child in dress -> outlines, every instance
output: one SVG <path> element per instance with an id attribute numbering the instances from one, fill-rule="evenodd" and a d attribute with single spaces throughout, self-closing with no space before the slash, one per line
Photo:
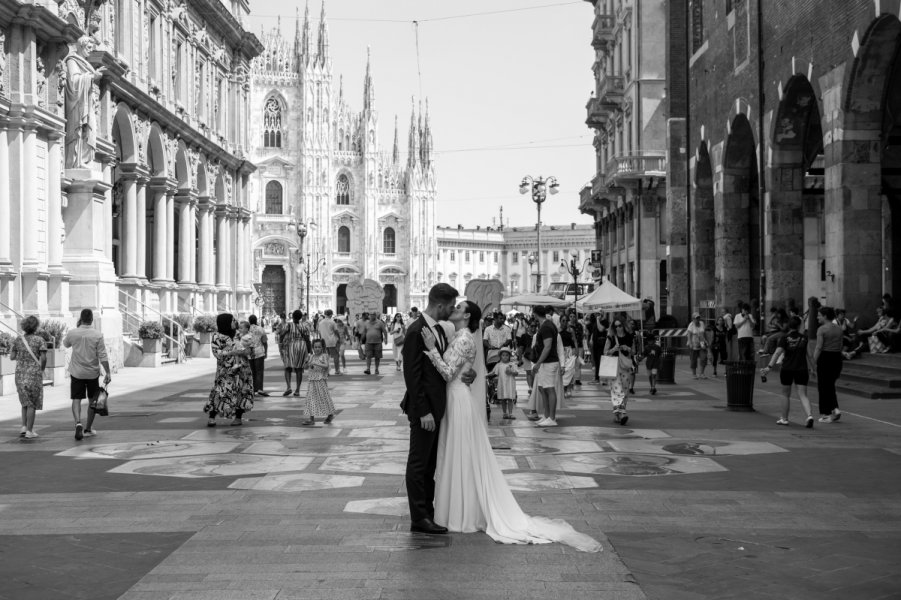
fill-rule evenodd
<path id="1" fill-rule="evenodd" d="M 307 359 L 306 366 L 309 385 L 306 397 L 306 408 L 307 420 L 303 421 L 302 425 L 312 425 L 315 421 L 315 417 L 325 417 L 324 424 L 330 424 L 334 417 L 335 408 L 328 389 L 327 382 L 329 371 L 329 358 L 325 351 L 325 342 L 321 338 L 312 341 L 312 354 Z"/>
<path id="2" fill-rule="evenodd" d="M 517 418 L 512 414 L 513 407 L 517 399 L 516 388 L 516 377 L 519 372 L 515 364 L 511 362 L 512 351 L 508 348 L 501 348 L 499 353 L 500 361 L 495 366 L 489 376 L 497 378 L 496 395 L 496 403 L 501 405 L 504 419 L 513 419 Z"/>
<path id="3" fill-rule="evenodd" d="M 643 355 L 646 362 L 645 362 L 651 388 L 650 392 L 653 396 L 657 393 L 656 383 L 658 372 L 658 367 L 662 351 L 659 341 L 659 337 L 651 333 L 648 338 Z"/>

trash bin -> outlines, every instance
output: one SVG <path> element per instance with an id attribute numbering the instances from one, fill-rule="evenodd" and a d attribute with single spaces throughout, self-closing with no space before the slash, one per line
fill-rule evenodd
<path id="1" fill-rule="evenodd" d="M 725 367 L 727 395 L 727 409 L 733 411 L 753 411 L 753 397 L 754 381 L 757 370 L 755 361 L 724 361 Z"/>
<path id="2" fill-rule="evenodd" d="M 675 384 L 674 377 L 676 352 L 670 349 L 664 349 L 661 354 L 660 361 L 658 366 L 657 383 L 664 383 Z"/>

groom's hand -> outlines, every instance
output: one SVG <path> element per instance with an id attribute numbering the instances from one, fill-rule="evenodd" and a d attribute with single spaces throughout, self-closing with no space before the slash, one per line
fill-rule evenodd
<path id="1" fill-rule="evenodd" d="M 476 372 L 471 368 L 461 375 L 461 381 L 467 385 L 473 383 L 476 377 Z"/>
<path id="2" fill-rule="evenodd" d="M 430 413 L 420 418 L 421 424 L 421 428 L 425 430 L 430 432 L 435 431 L 435 421 L 433 415 Z"/>

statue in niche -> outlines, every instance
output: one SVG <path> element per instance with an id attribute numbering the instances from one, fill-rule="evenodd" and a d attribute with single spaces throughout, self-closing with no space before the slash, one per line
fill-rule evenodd
<path id="1" fill-rule="evenodd" d="M 70 51 L 65 60 L 66 68 L 66 86 L 65 115 L 66 125 L 65 146 L 66 168 L 90 168 L 96 148 L 96 116 L 95 105 L 99 105 L 95 86 L 105 74 L 106 67 L 96 69 L 88 62 L 87 57 L 95 47 L 93 39 L 84 35 Z"/>

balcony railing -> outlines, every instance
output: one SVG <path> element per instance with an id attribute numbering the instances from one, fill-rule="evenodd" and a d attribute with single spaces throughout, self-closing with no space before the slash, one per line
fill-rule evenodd
<path id="1" fill-rule="evenodd" d="M 665 177 L 666 169 L 666 162 L 665 153 L 656 151 L 645 151 L 616 156 L 608 161 L 606 167 L 606 185 L 611 186 L 623 181 L 639 179 L 643 177 Z"/>
<path id="2" fill-rule="evenodd" d="M 624 86 L 624 77 L 615 75 L 607 75 L 600 83 L 598 91 L 598 96 L 604 104 L 613 104 L 617 105 L 623 100 Z"/>
<path id="3" fill-rule="evenodd" d="M 586 105 L 587 116 L 586 121 L 586 125 L 593 128 L 600 129 L 604 127 L 609 119 L 610 109 L 611 108 L 601 103 L 598 98 L 591 97 Z"/>
<path id="4" fill-rule="evenodd" d="M 603 14 L 597 15 L 592 25 L 593 33 L 592 46 L 597 49 L 614 40 L 614 33 L 615 19 L 613 15 Z"/>

